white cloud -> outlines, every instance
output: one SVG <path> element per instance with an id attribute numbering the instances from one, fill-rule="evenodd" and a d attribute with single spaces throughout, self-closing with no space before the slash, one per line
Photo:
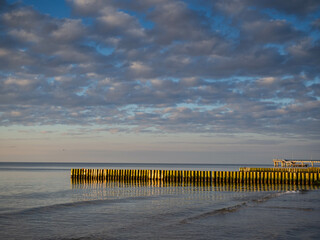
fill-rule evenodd
<path id="1" fill-rule="evenodd" d="M 37 43 L 41 40 L 39 36 L 38 37 L 35 33 L 24 31 L 26 30 L 20 29 L 14 29 L 10 31 L 9 30 L 9 34 L 15 38 L 19 39 L 21 41 L 25 41 L 30 42 Z"/>
<path id="2" fill-rule="evenodd" d="M 10 114 L 10 116 L 14 117 L 18 117 L 22 116 L 22 113 L 18 111 L 11 111 Z"/>
<path id="3" fill-rule="evenodd" d="M 15 78 L 9 77 L 3 82 L 7 85 L 17 85 L 21 87 L 24 87 L 29 85 L 33 83 L 35 81 L 33 80 L 27 79 Z"/>
<path id="4" fill-rule="evenodd" d="M 266 77 L 259 79 L 258 82 L 263 85 L 269 85 L 274 83 L 277 79 L 274 77 Z"/>
<path id="5" fill-rule="evenodd" d="M 59 25 L 58 29 L 52 32 L 52 36 L 55 40 L 62 41 L 74 41 L 76 40 L 84 34 L 84 28 L 81 23 L 81 20 L 74 20 L 68 19 L 61 23 L 61 25 Z"/>
<path id="6" fill-rule="evenodd" d="M 151 72 L 151 68 L 143 63 L 141 62 L 139 62 L 135 61 L 130 64 L 130 68 L 135 74 L 142 75 L 147 74 Z"/>

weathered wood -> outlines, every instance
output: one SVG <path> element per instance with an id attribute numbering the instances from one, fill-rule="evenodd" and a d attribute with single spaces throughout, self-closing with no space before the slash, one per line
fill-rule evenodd
<path id="1" fill-rule="evenodd" d="M 158 181 L 172 183 L 189 183 L 187 182 L 204 184 L 208 183 L 239 184 L 253 183 L 264 184 L 319 184 L 320 174 L 317 168 L 312 168 L 307 171 L 286 171 L 282 168 L 281 171 L 276 171 L 272 168 L 260 168 L 253 172 L 251 168 L 249 171 L 243 171 L 243 169 L 239 171 L 198 171 L 166 170 L 151 170 L 129 169 L 71 169 L 70 174 L 72 179 L 82 179 L 88 181 L 103 181 L 107 180 L 122 181 L 128 180 L 149 181 Z"/>

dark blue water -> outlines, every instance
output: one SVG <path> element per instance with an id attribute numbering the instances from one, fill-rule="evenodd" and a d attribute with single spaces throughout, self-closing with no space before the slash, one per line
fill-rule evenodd
<path id="1" fill-rule="evenodd" d="M 114 164 L 64 163 L 0 163 L 0 239 L 7 239 L 320 239 L 320 192 L 317 187 L 307 186 L 264 186 L 196 185 L 184 184 L 180 185 L 151 182 L 99 182 L 87 184 L 70 182 L 70 168 L 120 168 L 155 169 L 236 170 L 244 165 L 194 165 L 164 164 Z"/>

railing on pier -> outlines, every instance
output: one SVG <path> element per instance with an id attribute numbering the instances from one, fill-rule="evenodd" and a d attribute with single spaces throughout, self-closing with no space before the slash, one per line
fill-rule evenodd
<path id="1" fill-rule="evenodd" d="M 313 168 L 314 166 L 314 164 L 320 163 L 320 160 L 309 160 L 291 159 L 273 159 L 274 167 L 308 167 L 310 164 Z"/>
<path id="2" fill-rule="evenodd" d="M 241 167 L 239 171 L 248 172 L 283 172 L 302 173 L 320 173 L 320 167 L 310 167 L 302 168 L 284 167 L 266 168 L 259 168 L 245 167 Z"/>

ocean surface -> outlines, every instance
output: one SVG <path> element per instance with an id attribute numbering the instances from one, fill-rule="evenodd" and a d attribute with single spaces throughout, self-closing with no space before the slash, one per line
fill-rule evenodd
<path id="1" fill-rule="evenodd" d="M 0 239 L 159 239 L 316 239 L 320 239 L 320 192 L 319 187 L 311 186 L 289 186 L 285 185 L 259 186 L 243 185 L 239 186 L 221 185 L 170 184 L 142 182 L 111 182 L 75 183 L 70 180 L 70 168 L 77 168 L 170 169 L 183 170 L 235 170 L 248 165 L 190 164 L 186 165 L 176 164 L 113 164 L 65 163 L 0 163 Z"/>

